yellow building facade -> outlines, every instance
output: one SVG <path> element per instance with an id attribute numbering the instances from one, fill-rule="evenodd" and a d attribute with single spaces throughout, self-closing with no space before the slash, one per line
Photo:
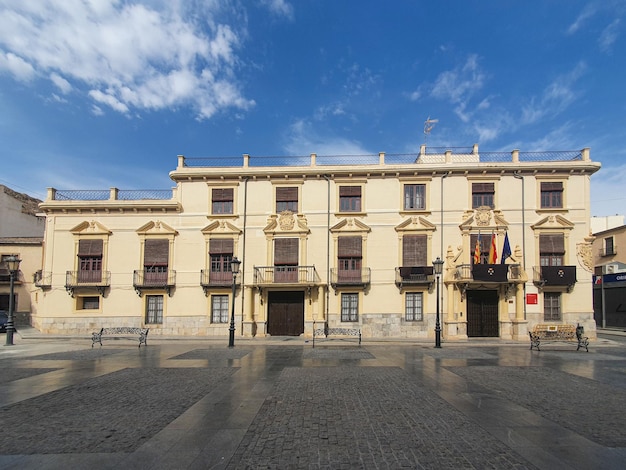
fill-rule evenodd
<path id="1" fill-rule="evenodd" d="M 595 337 L 592 298 L 593 261 L 590 232 L 590 176 L 601 167 L 590 159 L 589 150 L 561 152 L 479 152 L 477 146 L 452 150 L 422 147 L 420 154 L 337 157 L 311 155 L 306 157 L 270 158 L 247 156 L 231 159 L 196 159 L 179 156 L 177 166 L 169 175 L 176 185 L 171 191 L 65 191 L 50 189 L 41 209 L 47 215 L 42 272 L 33 324 L 45 333 L 87 333 L 106 326 L 149 326 L 151 335 L 228 336 L 233 306 L 237 336 L 310 336 L 319 328 L 359 329 L 364 339 L 389 338 L 434 339 L 438 305 L 444 341 L 483 337 L 526 340 L 528 329 L 538 323 L 581 323 L 590 337 Z M 438 280 L 433 268 L 435 258 L 443 259 L 443 272 Z M 241 262 L 241 272 L 233 277 L 230 262 L 236 256 Z"/>

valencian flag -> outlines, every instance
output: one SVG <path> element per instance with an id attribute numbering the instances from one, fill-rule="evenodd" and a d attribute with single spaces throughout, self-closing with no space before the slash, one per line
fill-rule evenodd
<path id="1" fill-rule="evenodd" d="M 491 243 L 490 247 L 489 254 L 488 264 L 496 264 L 497 260 L 497 252 L 496 241 L 496 237 L 494 233 L 492 233 L 491 238 Z"/>
<path id="2" fill-rule="evenodd" d="M 505 264 L 505 260 L 512 255 L 508 236 L 508 232 L 506 232 L 502 251 L 501 264 Z"/>
<path id="3" fill-rule="evenodd" d="M 481 247 L 480 232 L 479 232 L 476 243 L 474 252 L 473 259 L 474 264 L 478 264 L 480 263 L 481 253 Z"/>

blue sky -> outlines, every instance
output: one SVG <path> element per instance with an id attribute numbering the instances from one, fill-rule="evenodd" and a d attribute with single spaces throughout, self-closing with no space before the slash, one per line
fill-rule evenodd
<path id="1" fill-rule="evenodd" d="M 592 177 L 592 216 L 626 214 L 626 85 L 626 0 L 550 0 L 527 2 L 508 0 L 425 1 L 251 0 L 49 0 L 0 0 L 0 183 L 43 199 L 46 186 L 61 189 L 164 189 L 173 186 L 167 173 L 175 168 L 178 153 L 189 157 L 262 156 L 404 153 L 417 152 L 424 141 L 424 122 L 428 117 L 439 120 L 428 137 L 428 146 L 465 147 L 477 143 L 482 151 L 575 150 L 590 146 L 592 160 L 601 162 L 604 168 Z"/>

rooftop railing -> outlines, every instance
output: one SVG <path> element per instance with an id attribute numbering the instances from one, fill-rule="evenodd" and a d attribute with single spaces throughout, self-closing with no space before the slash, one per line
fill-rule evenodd
<path id="1" fill-rule="evenodd" d="M 57 190 L 49 187 L 48 194 L 48 200 L 65 201 L 137 201 L 168 200 L 173 199 L 173 189 L 168 189 L 121 190 L 116 188 L 111 188 L 107 190 Z"/>

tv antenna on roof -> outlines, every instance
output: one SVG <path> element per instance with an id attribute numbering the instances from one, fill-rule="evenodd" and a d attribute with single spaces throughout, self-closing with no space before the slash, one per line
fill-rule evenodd
<path id="1" fill-rule="evenodd" d="M 425 122 L 424 125 L 424 132 L 423 130 L 425 137 L 424 141 L 425 145 L 427 143 L 427 139 L 429 135 L 434 127 L 437 122 L 438 124 L 439 120 L 437 119 L 432 119 L 431 120 L 430 115 Z"/>

